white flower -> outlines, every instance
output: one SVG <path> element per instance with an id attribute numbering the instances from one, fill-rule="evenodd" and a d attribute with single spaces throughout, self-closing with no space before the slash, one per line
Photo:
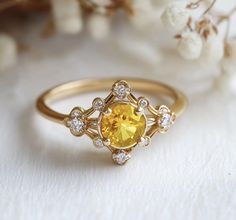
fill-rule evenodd
<path id="1" fill-rule="evenodd" d="M 189 11 L 186 7 L 186 2 L 180 2 L 176 1 L 169 4 L 163 13 L 161 17 L 162 22 L 166 27 L 167 29 L 172 30 L 177 32 L 183 30 L 187 23 L 189 18 Z"/>
<path id="2" fill-rule="evenodd" d="M 90 32 L 90 33 L 94 39 L 100 40 L 106 38 L 108 36 L 110 29 L 110 22 L 109 18 L 105 15 L 97 14 L 92 14 L 88 19 L 88 28 Z"/>
<path id="3" fill-rule="evenodd" d="M 83 22 L 82 23 L 81 9 L 78 1 L 76 0 L 51 0 L 52 10 L 54 21 L 56 28 L 59 32 L 70 34 L 74 34 L 79 32 L 82 30 Z"/>
<path id="4" fill-rule="evenodd" d="M 17 54 L 17 45 L 14 39 L 11 37 L 5 34 L 0 34 L 0 70 L 3 70 L 11 66 L 16 62 Z"/>
<path id="5" fill-rule="evenodd" d="M 203 40 L 203 44 L 202 53 L 200 59 L 200 60 L 202 63 L 211 64 L 215 64 L 217 63 L 223 58 L 224 54 L 224 44 L 223 39 L 214 33 L 210 35 L 209 35 L 207 39 L 205 40 Z"/>
<path id="6" fill-rule="evenodd" d="M 147 27 L 149 25 L 157 21 L 158 17 L 158 15 L 154 8 L 153 7 L 150 0 L 133 0 L 132 5 L 133 15 L 130 16 L 129 19 L 131 23 L 135 28 L 139 29 L 143 29 Z"/>
<path id="7" fill-rule="evenodd" d="M 199 34 L 198 34 L 194 32 L 187 32 L 182 34 L 181 38 L 178 43 L 177 49 L 180 55 L 184 58 L 188 60 L 191 60 L 199 58 L 201 54 L 202 48 L 202 40 Z"/>

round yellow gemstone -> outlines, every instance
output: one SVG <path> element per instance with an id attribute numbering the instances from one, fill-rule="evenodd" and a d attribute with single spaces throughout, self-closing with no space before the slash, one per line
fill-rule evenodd
<path id="1" fill-rule="evenodd" d="M 135 145 L 140 139 L 143 135 L 145 131 L 146 125 L 146 119 L 143 114 L 137 115 L 135 112 L 135 107 L 128 103 L 123 102 L 115 102 L 108 107 L 113 112 L 109 115 L 102 115 L 101 122 L 101 132 L 104 139 L 109 139 L 112 147 L 119 149 L 123 149 L 131 147 Z"/>

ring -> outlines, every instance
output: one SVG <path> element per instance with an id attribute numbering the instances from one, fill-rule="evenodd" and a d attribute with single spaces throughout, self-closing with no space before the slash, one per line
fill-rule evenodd
<path id="1" fill-rule="evenodd" d="M 116 79 L 98 79 L 94 80 L 80 80 L 62 84 L 46 91 L 37 99 L 36 106 L 39 112 L 48 119 L 66 126 L 74 136 L 78 137 L 85 135 L 92 139 L 94 145 L 98 148 L 105 147 L 111 151 L 113 160 L 116 164 L 123 165 L 131 158 L 131 152 L 135 147 L 140 146 L 145 147 L 149 145 L 152 137 L 155 133 L 165 133 L 175 121 L 178 116 L 182 114 L 186 107 L 187 103 L 187 99 L 183 93 L 165 84 L 155 81 L 140 79 L 124 79 L 120 80 Z M 98 97 L 93 100 L 90 108 L 85 109 L 80 106 L 73 108 L 69 114 L 63 114 L 53 110 L 49 105 L 52 102 L 70 96 L 90 92 L 109 90 L 108 96 L 104 98 Z M 157 98 L 163 96 L 173 101 L 168 108 L 167 104 L 151 105 L 150 100 L 144 96 L 137 97 L 133 94 L 133 90 L 147 93 Z"/>

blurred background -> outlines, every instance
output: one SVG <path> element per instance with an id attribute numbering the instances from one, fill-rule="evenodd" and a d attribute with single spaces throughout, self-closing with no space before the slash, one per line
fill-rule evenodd
<path id="1" fill-rule="evenodd" d="M 1 220 L 20 219 L 143 219 L 223 219 L 232 220 L 236 218 L 236 140 L 235 136 L 236 80 L 236 0 L 192 0 L 188 1 L 174 0 L 4 0 L 0 0 L 0 99 L 1 103 L 0 146 L 0 202 Z M 149 79 L 165 82 L 185 92 L 189 99 L 189 108 L 167 135 L 154 138 L 150 148 L 135 150 L 135 156 L 125 167 L 115 167 L 111 164 L 108 152 L 95 150 L 86 138 L 77 139 L 68 134 L 67 130 L 38 116 L 34 106 L 36 98 L 45 90 L 60 83 L 82 78 L 123 77 L 128 76 Z M 77 103 L 83 106 L 89 106 L 95 95 L 91 94 L 77 99 L 67 105 L 60 103 L 56 106 L 59 110 L 67 112 Z"/>

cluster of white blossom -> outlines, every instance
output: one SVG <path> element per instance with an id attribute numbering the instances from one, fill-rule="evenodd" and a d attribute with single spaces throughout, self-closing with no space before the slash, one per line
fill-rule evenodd
<path id="1" fill-rule="evenodd" d="M 112 24 L 112 19 L 117 12 L 122 11 L 121 16 L 125 16 L 130 25 L 124 30 L 125 34 L 117 36 L 117 45 L 125 51 L 125 53 L 137 58 L 143 61 L 149 65 L 155 65 L 160 61 L 161 57 L 159 46 L 150 41 L 145 33 L 148 28 L 152 28 L 161 20 L 166 29 L 176 36 L 177 44 L 177 51 L 184 59 L 191 60 L 198 60 L 200 63 L 208 66 L 219 65 L 222 72 L 216 83 L 217 87 L 223 91 L 230 86 L 232 87 L 232 82 L 236 80 L 236 38 L 229 37 L 229 33 L 221 35 L 218 26 L 222 21 L 229 21 L 230 17 L 226 13 L 222 16 L 211 13 L 214 6 L 217 0 L 118 0 L 49 0 L 51 5 L 51 10 L 56 31 L 66 34 L 77 34 L 86 28 L 92 37 L 97 40 L 104 40 L 109 35 Z M 0 34 L 0 69 L 4 69 L 14 64 L 17 57 L 17 44 L 11 37 L 5 34 Z M 160 8 L 164 6 L 164 10 L 160 17 Z M 236 11 L 236 5 L 235 8 L 230 14 Z M 132 26 L 135 31 L 130 31 Z M 158 34 L 165 34 L 163 31 Z M 226 28 L 226 32 L 230 30 Z"/>
<path id="2" fill-rule="evenodd" d="M 111 17 L 114 13 L 120 9 L 122 9 L 126 12 L 128 19 L 133 26 L 140 29 L 151 23 L 157 20 L 156 6 L 155 8 L 153 2 L 159 2 L 156 0 L 119 0 L 121 1 L 108 0 L 51 0 L 52 9 L 54 21 L 56 28 L 59 32 L 70 34 L 78 33 L 82 31 L 84 25 L 85 23 L 92 37 L 96 39 L 104 39 L 109 33 L 110 28 L 111 24 Z M 88 9 L 89 13 L 85 17 L 83 8 Z"/>
<path id="3" fill-rule="evenodd" d="M 220 65 L 222 73 L 217 80 L 216 85 L 221 91 L 225 91 L 225 88 L 229 88 L 233 86 L 232 81 L 236 80 L 236 38 L 228 38 L 228 33 L 226 33 L 227 38 L 221 35 L 217 26 L 220 22 L 219 17 L 215 18 L 210 12 L 216 1 L 212 0 L 204 0 L 196 2 L 186 1 L 174 1 L 168 4 L 161 17 L 162 22 L 165 27 L 173 33 L 175 33 L 175 37 L 178 41 L 177 48 L 178 53 L 186 60 L 197 60 L 201 63 L 208 66 L 216 65 Z M 207 10 L 197 18 L 193 14 L 195 8 L 199 8 L 199 3 L 205 3 Z"/>
<path id="4" fill-rule="evenodd" d="M 55 30 L 60 33 L 67 34 L 77 34 L 81 32 L 86 28 L 94 40 L 105 40 L 108 35 L 109 35 L 112 24 L 112 18 L 116 13 L 123 11 L 120 16 L 125 15 L 129 24 L 134 28 L 138 30 L 142 30 L 159 20 L 159 16 L 157 12 L 157 8 L 170 0 L 118 0 L 120 1 L 114 0 L 50 0 L 51 9 Z M 159 54 L 154 54 L 153 46 L 144 40 L 137 37 L 135 41 L 131 39 L 129 46 L 127 46 L 127 40 L 121 41 L 123 42 L 119 45 L 131 55 L 138 57 L 138 59 L 144 58 L 149 64 L 153 64 L 159 60 Z M 0 39 L 0 68 L 4 69 L 15 61 L 17 52 L 13 47 L 16 48 L 16 44 L 11 37 L 4 34 Z"/>
<path id="5" fill-rule="evenodd" d="M 202 59 L 208 63 L 216 63 L 223 58 L 224 54 L 224 43 L 222 38 L 218 35 L 214 29 L 214 25 L 211 20 L 207 17 L 203 17 L 199 22 L 193 23 L 191 13 L 193 10 L 188 7 L 188 3 L 184 1 L 174 1 L 169 4 L 163 13 L 161 17 L 163 23 L 170 31 L 176 32 L 178 41 L 177 49 L 179 53 L 183 58 L 191 60 L 198 59 Z M 205 34 L 207 30 L 207 36 Z M 202 24 L 202 27 L 199 26 Z M 191 25 L 191 27 L 188 26 Z M 201 28 L 201 30 L 198 29 Z"/>

